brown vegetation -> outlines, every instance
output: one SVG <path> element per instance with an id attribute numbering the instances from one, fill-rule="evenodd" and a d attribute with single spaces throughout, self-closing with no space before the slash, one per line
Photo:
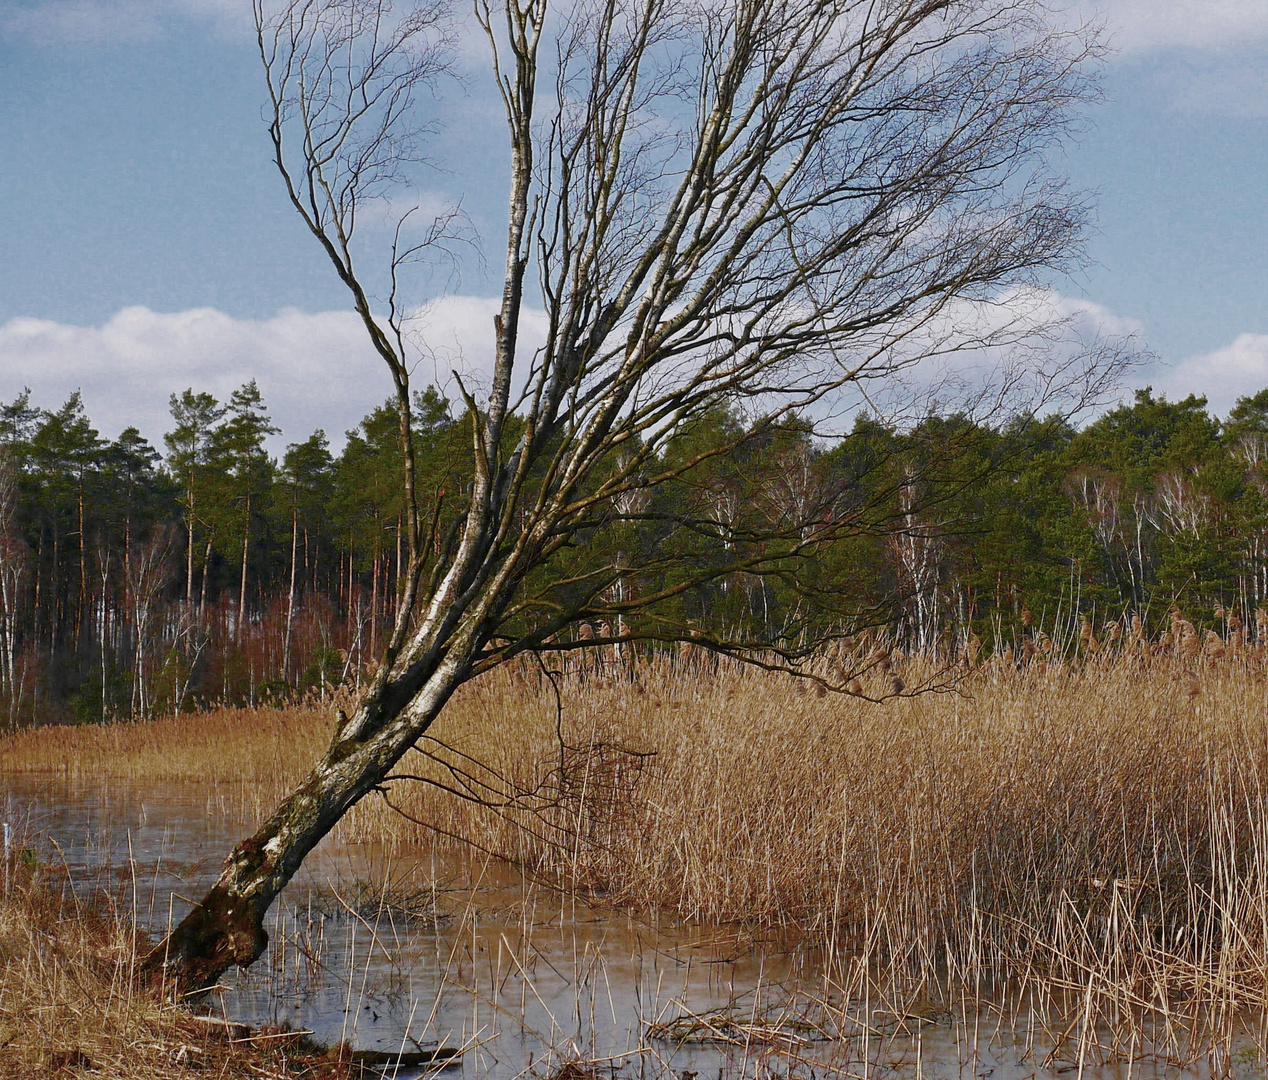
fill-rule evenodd
<path id="1" fill-rule="evenodd" d="M 629 908 L 670 910 L 686 918 L 782 927 L 819 939 L 839 957 L 865 955 L 906 973 L 1045 975 L 1046 986 L 1089 986 L 1141 1007 L 1183 1000 L 1259 1005 L 1268 991 L 1268 741 L 1263 660 L 1240 649 L 1178 649 L 1157 655 L 1130 642 L 1119 655 L 1107 648 L 1082 664 L 988 664 L 969 673 L 958 692 L 874 702 L 820 692 L 813 683 L 717 663 L 704 654 L 562 676 L 559 713 L 552 680 L 534 668 L 496 671 L 465 688 L 399 771 L 429 782 L 402 780 L 362 803 L 340 826 L 342 838 L 402 844 L 459 842 L 501 855 L 550 880 Z M 195 779 L 225 785 L 247 815 L 293 784 L 326 738 L 331 720 L 318 709 L 226 711 L 137 725 L 29 730 L 0 743 L 1 767 L 153 783 Z M 917 663 L 874 670 L 875 692 L 899 670 L 911 685 L 922 679 Z"/>
<path id="2" fill-rule="evenodd" d="M 243 1026 L 202 1018 L 173 1003 L 160 987 L 145 987 L 134 976 L 146 943 L 137 939 L 129 912 L 100 890 L 81 897 L 55 868 L 38 866 L 26 852 L 15 857 L 6 869 L 0 900 L 0 1075 L 15 1080 L 30 1077 L 97 1075 L 124 1080 L 180 1080 L 211 1075 L 225 1078 L 329 1078 L 350 1076 L 357 1062 L 345 1046 L 326 1052 L 307 1043 L 300 1034 L 278 1030 L 252 1032 Z"/>

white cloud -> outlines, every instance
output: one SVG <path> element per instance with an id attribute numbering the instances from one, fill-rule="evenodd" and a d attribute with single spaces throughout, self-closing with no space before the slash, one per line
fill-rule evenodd
<path id="1" fill-rule="evenodd" d="M 31 39 L 40 44 L 68 43 L 127 42 L 149 40 L 159 33 L 159 12 L 156 5 L 146 0 L 45 0 L 40 3 L 18 7 L 5 15 L 0 23 L 6 37 Z"/>
<path id="2" fill-rule="evenodd" d="M 1244 46 L 1268 40 L 1268 4 L 1263 0 L 1101 0 L 1094 2 L 1082 1 L 1075 10 L 1084 15 L 1098 15 L 1104 18 L 1113 36 L 1114 46 L 1127 53 L 1178 47 L 1209 49 Z"/>
<path id="3" fill-rule="evenodd" d="M 386 367 L 372 350 L 357 316 L 344 312 L 305 313 L 291 308 L 263 320 L 238 319 L 210 308 L 160 314 L 143 307 L 128 307 L 98 327 L 83 327 L 30 318 L 16 318 L 0 326 L 0 400 L 10 401 L 28 385 L 40 407 L 56 408 L 76 389 L 82 389 L 87 412 L 102 433 L 114 437 L 124 426 L 135 425 L 157 446 L 170 425 L 168 398 L 186 387 L 209 391 L 223 401 L 245 381 L 255 377 L 282 435 L 273 441 L 275 450 L 321 426 L 338 446 L 344 433 L 393 392 Z M 415 364 L 415 386 L 437 381 L 455 397 L 450 370 L 456 367 L 472 385 L 480 385 L 492 359 L 492 318 L 499 301 L 475 297 L 453 297 L 436 303 L 420 314 L 413 329 L 427 341 L 430 352 Z M 541 316 L 530 313 L 522 339 L 525 350 L 540 343 Z"/>
<path id="4" fill-rule="evenodd" d="M 1151 384 L 1156 392 L 1165 394 L 1169 400 L 1179 400 L 1191 394 L 1207 397 L 1210 412 L 1224 417 L 1239 397 L 1252 395 L 1268 387 L 1268 334 L 1242 333 L 1230 344 L 1212 352 L 1190 357 L 1169 368 L 1157 368 L 1136 380 L 1139 385 Z"/>
<path id="5" fill-rule="evenodd" d="M 1125 373 L 1122 366 L 1138 357 L 1145 343 L 1142 324 L 1091 301 L 1070 297 L 1051 289 L 1021 287 L 1003 291 L 989 301 L 958 301 L 901 339 L 890 354 L 901 366 L 895 372 L 878 365 L 876 384 L 867 387 L 869 408 L 899 424 L 937 412 L 963 412 L 994 420 L 1019 412 L 1071 412 L 1082 417 L 1113 399 Z"/>
<path id="6" fill-rule="evenodd" d="M 192 16 L 231 31 L 250 28 L 252 23 L 251 0 L 21 0 L 1 5 L 8 10 L 0 17 L 0 31 L 45 42 L 127 41 L 157 37 L 172 16 Z M 1112 34 L 1115 47 L 1129 53 L 1176 47 L 1215 49 L 1268 42 L 1268 4 L 1263 0 L 1070 0 L 1068 11 L 1077 19 L 1103 18 Z M 469 32 L 461 37 L 462 54 L 469 60 L 485 58 L 483 38 Z M 556 3 L 557 13 L 568 6 Z"/>
<path id="7" fill-rule="evenodd" d="M 53 409 L 80 388 L 90 417 L 104 435 L 113 437 L 127 425 L 136 425 L 157 447 L 170 424 L 168 396 L 187 387 L 210 391 L 223 401 L 243 382 L 255 377 L 282 435 L 272 441 L 275 452 L 322 426 L 338 448 L 344 432 L 392 394 L 387 369 L 369 346 L 359 319 L 350 312 L 307 313 L 288 308 L 265 320 L 238 319 L 209 307 L 167 314 L 130 306 L 100 326 L 86 327 L 22 317 L 0 325 L 0 401 L 9 401 L 29 385 L 35 404 Z M 970 348 L 949 353 L 942 363 L 909 372 L 905 390 L 917 397 L 952 374 L 969 396 L 996 377 L 999 353 L 974 349 L 970 340 L 1011 326 L 1021 330 L 1059 322 L 1068 333 L 1064 347 L 1105 337 L 1143 337 L 1140 323 L 1090 301 L 1043 290 L 1012 293 L 975 311 L 957 310 L 940 332 L 948 341 L 967 331 Z M 420 310 L 410 329 L 425 344 L 412 372 L 416 388 L 435 382 L 454 400 L 458 395 L 451 373 L 456 370 L 476 397 L 487 384 L 493 356 L 492 324 L 500 299 L 457 295 Z M 1225 416 L 1237 398 L 1268 388 L 1268 334 L 1245 333 L 1223 348 L 1168 366 L 1157 364 L 1131 372 L 1130 387 L 1149 385 L 1173 401 L 1192 393 L 1207 396 L 1212 412 Z M 540 311 L 527 311 L 521 330 L 521 355 L 527 357 L 544 340 L 545 318 Z"/>
<path id="8" fill-rule="evenodd" d="M 1144 327 L 1140 320 L 1118 314 L 1106 307 L 1089 300 L 1069 297 L 1052 291 L 1040 294 L 1046 297 L 1054 316 L 1071 322 L 1082 338 L 1089 340 L 1096 337 L 1107 337 L 1134 338 L 1143 341 Z"/>
<path id="9" fill-rule="evenodd" d="M 10 6 L 0 17 L 0 36 L 16 39 L 23 38 L 42 44 L 78 44 L 123 43 L 151 40 L 164 33 L 167 22 L 173 17 L 192 17 L 223 32 L 238 32 L 252 27 L 251 0 L 35 0 Z"/>

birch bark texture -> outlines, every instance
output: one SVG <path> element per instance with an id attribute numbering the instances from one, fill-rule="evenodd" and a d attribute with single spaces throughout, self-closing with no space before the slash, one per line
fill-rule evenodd
<path id="1" fill-rule="evenodd" d="M 676 435 L 721 406 L 745 410 L 757 425 L 832 413 L 840 401 L 892 393 L 932 358 L 995 350 L 994 378 L 975 401 L 1087 404 L 1107 389 L 1123 356 L 1117 348 L 1050 349 L 1052 327 L 1008 316 L 1000 297 L 1024 295 L 1079 259 L 1089 208 L 1052 168 L 1052 155 L 1095 93 L 1096 31 L 1068 26 L 1036 0 L 582 0 L 557 7 L 545 0 L 475 0 L 474 25 L 440 0 L 394 9 L 387 0 L 255 0 L 273 155 L 291 201 L 344 284 L 395 389 L 403 463 L 405 566 L 397 620 L 376 672 L 350 716 L 339 711 L 329 747 L 304 781 L 226 861 L 218 882 L 149 960 L 185 989 L 209 986 L 230 964 L 250 965 L 265 949 L 264 913 L 313 847 L 358 800 L 390 783 L 391 769 L 433 723 L 460 684 L 526 650 L 603 645 L 603 634 L 569 635 L 583 619 L 628 636 L 625 619 L 708 576 L 763 572 L 764 560 L 808 555 L 851 523 L 814 500 L 771 527 L 780 543 L 739 545 L 728 567 L 688 568 L 657 594 L 631 589 L 628 552 L 571 573 L 557 568 L 601 526 L 645 511 L 647 494 L 699 462 L 663 454 Z M 421 520 L 414 467 L 409 316 L 419 298 L 404 295 L 411 265 L 449 257 L 470 238 L 457 205 L 420 226 L 408 211 L 378 265 L 361 248 L 363 214 L 406 186 L 410 167 L 427 156 L 435 97 L 471 51 L 468 31 L 480 40 L 505 114 L 509 193 L 501 306 L 489 329 L 496 359 L 481 388 L 454 377 L 468 411 L 471 486 L 445 497 L 461 506 L 457 525 L 440 535 L 437 515 Z M 797 643 L 707 640 L 703 645 L 792 667 L 808 646 L 804 632 Z M 530 304 L 545 310 L 545 345 L 525 351 L 520 333 Z M 654 621 L 645 637 L 702 640 L 687 627 Z"/>

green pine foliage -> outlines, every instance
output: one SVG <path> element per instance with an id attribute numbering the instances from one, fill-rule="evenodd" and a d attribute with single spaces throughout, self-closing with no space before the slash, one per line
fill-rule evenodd
<path id="1" fill-rule="evenodd" d="M 900 430 L 861 413 L 843 434 L 825 439 L 803 420 L 750 418 L 721 407 L 657 448 L 629 447 L 646 481 L 610 498 L 594 526 L 565 545 L 525 581 L 504 625 L 520 633 L 547 624 L 560 607 L 594 611 L 581 636 L 636 639 L 645 650 L 686 637 L 704 642 L 743 639 L 782 647 L 871 626 L 907 648 L 953 656 L 972 637 L 1001 652 L 1028 621 L 1059 638 L 1086 616 L 1094 626 L 1130 612 L 1158 631 L 1176 609 L 1199 626 L 1233 610 L 1249 623 L 1268 601 L 1268 390 L 1240 400 L 1222 422 L 1195 396 L 1173 403 L 1147 389 L 1078 430 L 1061 420 L 1020 415 L 992 425 L 961 415 L 935 416 Z M 320 430 L 273 458 L 268 438 L 278 433 L 257 385 L 249 381 L 225 402 L 191 388 L 173 396 L 162 455 L 133 427 L 111 442 L 94 429 L 78 392 L 56 409 L 39 408 L 26 392 L 0 408 L 0 585 L 0 716 L 9 726 L 54 720 L 93 721 L 315 693 L 364 676 L 394 622 L 402 568 L 402 428 L 393 400 L 371 411 L 347 436 L 337 456 Z M 470 481 L 471 420 L 431 387 L 416 396 L 412 418 L 420 513 L 431 558 L 455 542 Z"/>

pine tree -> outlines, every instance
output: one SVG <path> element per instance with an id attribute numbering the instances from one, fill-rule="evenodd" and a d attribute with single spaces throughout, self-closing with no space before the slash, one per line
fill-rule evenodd
<path id="1" fill-rule="evenodd" d="M 226 411 L 211 394 L 204 392 L 196 394 L 189 387 L 179 397 L 172 393 L 169 404 L 175 427 L 163 437 L 168 450 L 168 463 L 182 487 L 181 503 L 184 509 L 187 539 L 186 552 L 185 600 L 187 610 L 192 610 L 194 574 L 195 530 L 209 477 L 210 457 L 216 429 Z M 207 567 L 205 557 L 203 570 L 205 591 Z M 211 538 L 208 530 L 207 552 L 210 552 Z"/>

